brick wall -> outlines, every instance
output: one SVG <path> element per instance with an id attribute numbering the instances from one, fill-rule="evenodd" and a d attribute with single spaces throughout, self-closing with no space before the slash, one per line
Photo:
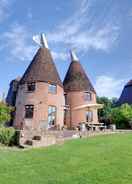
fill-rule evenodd
<path id="1" fill-rule="evenodd" d="M 39 83 L 36 83 L 36 88 L 34 92 L 27 92 L 27 86 L 26 84 L 22 85 L 19 86 L 18 95 L 17 94 L 16 105 L 16 114 L 14 122 L 14 126 L 18 128 L 20 128 L 21 124 L 24 126 L 32 128 L 38 128 L 43 125 L 42 124 L 43 122 L 47 122 L 48 118 L 48 106 L 51 105 L 56 106 L 57 110 L 56 121 L 58 126 L 62 127 L 64 122 L 64 107 L 65 101 L 63 92 L 63 88 L 58 85 L 57 86 L 57 94 L 52 94 L 48 93 L 48 83 L 41 82 L 37 82 Z M 25 105 L 27 105 L 30 104 L 34 105 L 34 114 L 32 119 L 25 119 Z"/>
<path id="2" fill-rule="evenodd" d="M 86 112 L 87 108 L 77 109 L 75 110 L 76 107 L 83 105 L 92 104 L 96 104 L 96 94 L 92 92 L 91 93 L 92 96 L 91 101 L 86 101 L 84 97 L 85 93 L 83 92 L 70 92 L 66 94 L 66 105 L 70 105 L 69 106 L 71 110 L 69 111 L 67 110 L 66 112 L 65 121 L 68 127 L 75 126 L 81 122 L 86 122 Z M 91 122 L 98 123 L 97 108 L 93 107 L 95 108 L 90 108 L 89 111 L 90 109 L 93 113 L 93 121 Z"/>

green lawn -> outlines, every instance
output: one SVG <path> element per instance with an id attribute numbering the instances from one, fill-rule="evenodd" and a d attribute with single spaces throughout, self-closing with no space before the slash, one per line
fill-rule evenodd
<path id="1" fill-rule="evenodd" d="M 0 149 L 0 184 L 132 184 L 132 134 L 117 134 L 119 135 L 99 136 L 93 138 L 68 141 L 64 145 L 58 146 L 53 146 L 46 148 L 26 150 L 27 151 L 18 150 Z"/>

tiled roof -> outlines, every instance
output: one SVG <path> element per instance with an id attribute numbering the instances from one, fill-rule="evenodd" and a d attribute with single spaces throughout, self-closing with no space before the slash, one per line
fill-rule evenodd
<path id="1" fill-rule="evenodd" d="M 64 90 L 65 92 L 72 91 L 91 91 L 95 92 L 95 91 L 90 81 L 81 65 L 79 61 L 72 61 L 69 68 L 64 80 L 63 84 L 64 86 Z"/>
<path id="2" fill-rule="evenodd" d="M 132 80 L 130 80 L 125 86 L 119 99 L 117 102 L 117 105 L 121 105 L 127 103 L 131 105 L 132 105 Z"/>
<path id="3" fill-rule="evenodd" d="M 32 61 L 28 67 L 22 78 L 20 82 L 20 84 L 22 84 L 30 82 L 47 82 L 60 85 L 62 88 L 63 86 L 63 85 L 60 78 L 55 65 L 52 58 L 51 54 L 48 48 L 39 48 L 39 49 L 34 57 Z"/>

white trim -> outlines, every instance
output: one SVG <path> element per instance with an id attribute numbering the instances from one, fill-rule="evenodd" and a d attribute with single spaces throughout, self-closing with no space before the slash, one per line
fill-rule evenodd
<path id="1" fill-rule="evenodd" d="M 87 104 L 74 107 L 73 110 L 84 109 L 82 108 L 87 108 L 91 107 L 99 109 L 103 108 L 103 104 L 99 104 L 95 103 L 97 104 Z"/>
<path id="2" fill-rule="evenodd" d="M 79 61 L 79 60 L 75 52 L 75 51 L 72 50 L 70 51 L 71 55 L 71 60 L 74 61 Z"/>

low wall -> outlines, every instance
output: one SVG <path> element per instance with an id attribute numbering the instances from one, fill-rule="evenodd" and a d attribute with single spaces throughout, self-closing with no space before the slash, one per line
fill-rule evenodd
<path id="1" fill-rule="evenodd" d="M 22 130 L 20 133 L 19 141 L 19 145 L 23 146 L 24 147 L 29 147 L 27 146 L 34 147 L 45 147 L 50 145 L 59 144 L 63 144 L 65 140 L 75 139 L 80 138 L 86 138 L 101 135 L 106 135 L 118 133 L 132 133 L 132 130 L 114 130 L 116 131 L 109 130 L 105 129 L 107 130 L 99 131 L 83 131 L 85 132 L 77 131 L 68 130 L 58 131 L 54 131 L 36 130 Z"/>
<path id="2" fill-rule="evenodd" d="M 63 142 L 63 136 L 62 131 L 53 131 L 37 130 L 21 130 L 20 132 L 19 141 L 19 145 L 23 146 L 24 147 L 29 147 L 27 146 L 34 147 L 44 147 L 55 144 L 62 142 Z"/>

